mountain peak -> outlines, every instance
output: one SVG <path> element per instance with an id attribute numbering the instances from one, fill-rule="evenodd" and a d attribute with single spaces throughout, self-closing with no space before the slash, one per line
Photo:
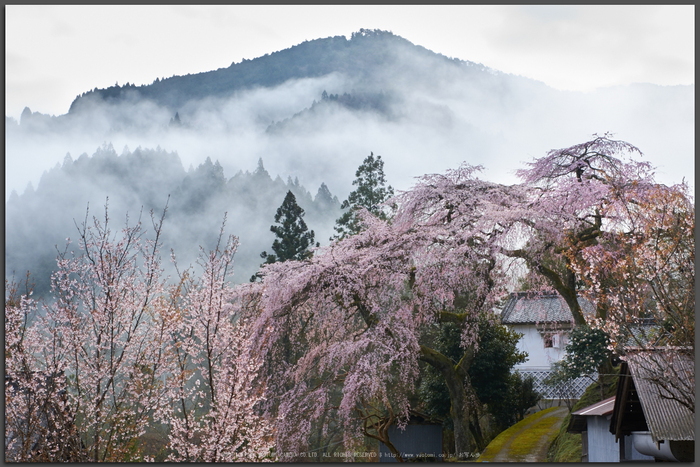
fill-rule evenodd
<path id="1" fill-rule="evenodd" d="M 69 113 L 81 112 L 90 108 L 89 102 L 120 102 L 138 98 L 150 100 L 169 109 L 174 113 L 183 108 L 186 101 L 215 97 L 227 97 L 238 91 L 260 87 L 274 87 L 292 79 L 317 78 L 336 72 L 353 78 L 367 78 L 380 70 L 389 69 L 396 64 L 406 65 L 408 58 L 404 52 L 411 51 L 419 56 L 454 62 L 441 55 L 432 52 L 388 31 L 373 29 L 362 29 L 352 34 L 349 40 L 343 35 L 312 40 L 250 60 L 245 60 L 217 70 L 154 80 L 153 84 L 138 86 L 131 85 L 120 87 L 114 86 L 104 89 L 94 89 L 78 96 L 71 105 Z"/>

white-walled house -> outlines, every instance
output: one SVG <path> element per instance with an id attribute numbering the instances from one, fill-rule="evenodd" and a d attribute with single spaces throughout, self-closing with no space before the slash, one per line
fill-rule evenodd
<path id="1" fill-rule="evenodd" d="M 514 369 L 524 375 L 532 375 L 535 380 L 535 389 L 544 395 L 544 399 L 560 399 L 563 391 L 551 388 L 543 383 L 552 371 L 552 364 L 563 359 L 569 334 L 574 325 L 573 317 L 567 304 L 559 294 L 553 293 L 546 294 L 529 292 L 512 293 L 501 313 L 501 323 L 523 335 L 517 344 L 518 350 L 529 354 L 526 362 L 516 365 Z M 592 381 L 588 378 L 582 377 L 574 381 L 571 390 L 567 391 L 567 397 L 578 398 Z M 579 303 L 585 315 L 592 314 L 595 307 L 586 300 L 579 298 Z"/>

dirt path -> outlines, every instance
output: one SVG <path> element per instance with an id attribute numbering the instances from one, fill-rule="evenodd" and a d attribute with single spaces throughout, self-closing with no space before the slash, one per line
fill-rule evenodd
<path id="1" fill-rule="evenodd" d="M 479 462 L 542 462 L 546 460 L 546 454 L 549 446 L 558 432 L 562 422 L 568 411 L 566 407 L 557 407 L 544 414 L 535 414 L 526 418 L 500 435 L 490 443 L 480 457 Z"/>

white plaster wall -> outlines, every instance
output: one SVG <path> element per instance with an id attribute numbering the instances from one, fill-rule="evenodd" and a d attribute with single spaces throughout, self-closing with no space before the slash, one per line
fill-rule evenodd
<path id="1" fill-rule="evenodd" d="M 549 370 L 552 363 L 559 361 L 565 356 L 566 337 L 566 333 L 563 333 L 559 348 L 544 348 L 544 342 L 543 335 L 536 329 L 535 325 L 508 325 L 513 329 L 523 335 L 517 345 L 518 350 L 528 353 L 528 360 L 524 363 L 516 365 L 514 369 L 521 370 Z"/>

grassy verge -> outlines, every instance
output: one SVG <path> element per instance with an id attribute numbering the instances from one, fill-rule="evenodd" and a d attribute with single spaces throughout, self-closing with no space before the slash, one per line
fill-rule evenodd
<path id="1" fill-rule="evenodd" d="M 557 407 L 552 407 L 536 413 L 526 418 L 499 434 L 486 448 L 477 461 L 477 462 L 492 461 L 495 456 L 499 453 L 507 441 L 525 425 L 536 422 L 532 428 L 539 426 L 537 437 L 542 435 L 542 430 L 545 425 L 550 427 L 556 422 L 556 418 L 540 420 L 545 415 L 557 409 Z M 516 442 L 511 445 L 511 448 L 521 449 L 516 446 L 527 446 L 532 447 L 532 440 L 529 444 Z M 527 435 L 529 438 L 530 429 L 528 429 Z"/>

